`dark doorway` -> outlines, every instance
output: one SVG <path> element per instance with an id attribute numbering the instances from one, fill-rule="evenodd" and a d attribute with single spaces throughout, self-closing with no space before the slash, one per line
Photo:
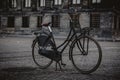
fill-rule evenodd
<path id="1" fill-rule="evenodd" d="M 119 23 L 118 22 L 119 32 L 120 30 L 120 16 L 118 21 Z"/>
<path id="2" fill-rule="evenodd" d="M 11 17 L 8 17 L 7 27 L 10 28 L 14 28 L 15 18 L 13 16 L 9 16 Z"/>
<path id="3" fill-rule="evenodd" d="M 38 28 L 41 27 L 42 21 L 42 16 L 38 16 L 37 19 L 37 26 Z"/>
<path id="4" fill-rule="evenodd" d="M 22 27 L 24 28 L 28 28 L 29 26 L 29 17 L 28 16 L 24 16 L 22 19 Z"/>
<path id="5" fill-rule="evenodd" d="M 90 27 L 96 28 L 100 28 L 100 14 L 94 13 L 90 15 L 90 20 L 91 18 L 90 23 Z"/>
<path id="6" fill-rule="evenodd" d="M 52 27 L 60 27 L 60 16 L 58 15 L 53 15 L 52 18 Z"/>
<path id="7" fill-rule="evenodd" d="M 1 25 L 1 16 L 0 19 L 0 30 L 2 28 Z"/>

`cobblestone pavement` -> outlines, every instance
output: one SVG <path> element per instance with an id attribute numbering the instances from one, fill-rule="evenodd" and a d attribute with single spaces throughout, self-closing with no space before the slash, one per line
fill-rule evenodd
<path id="1" fill-rule="evenodd" d="M 93 72 L 92 74 L 84 75 L 77 72 L 72 65 L 71 61 L 68 61 L 68 57 L 64 56 L 65 62 L 67 65 L 64 69 L 63 71 L 55 71 L 55 63 L 54 63 L 47 69 L 42 70 L 38 68 L 35 64 L 32 59 L 31 50 L 31 46 L 32 40 L 35 38 L 31 37 L 27 38 L 19 37 L 7 37 L 3 38 L 0 38 L 0 80 L 120 80 L 120 42 L 115 42 L 99 41 L 100 45 L 102 46 L 103 56 L 102 62 L 100 66 L 97 70 L 98 71 Z M 62 43 L 63 39 L 56 39 L 58 44 L 61 43 Z M 66 53 L 68 53 L 68 47 L 65 52 Z"/>

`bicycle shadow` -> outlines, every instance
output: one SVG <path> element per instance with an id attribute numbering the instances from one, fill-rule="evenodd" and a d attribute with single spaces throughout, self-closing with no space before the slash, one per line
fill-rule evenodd
<path id="1" fill-rule="evenodd" d="M 24 72 L 35 71 L 37 69 L 33 67 L 14 67 L 10 68 L 5 68 L 0 71 L 9 72 Z"/>
<path id="2" fill-rule="evenodd" d="M 14 67 L 12 68 L 6 68 L 1 70 L 0 73 L 1 74 L 0 77 L 1 80 L 21 80 L 25 79 L 24 80 L 29 78 L 29 80 L 37 79 L 39 77 L 40 80 L 42 79 L 49 80 L 57 79 L 58 80 L 120 80 L 119 74 L 108 74 L 103 72 L 97 71 L 93 73 L 89 74 L 82 74 L 78 72 L 73 71 L 75 70 L 69 69 L 62 71 L 56 71 L 52 69 L 54 68 L 50 69 L 52 68 L 46 69 L 42 69 L 44 70 L 37 68 L 39 67 Z"/>

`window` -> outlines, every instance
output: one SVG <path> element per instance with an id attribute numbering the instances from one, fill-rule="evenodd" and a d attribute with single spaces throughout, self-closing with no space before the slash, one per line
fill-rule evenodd
<path id="1" fill-rule="evenodd" d="M 14 28 L 15 20 L 15 18 L 13 17 L 8 17 L 7 26 L 9 28 Z"/>
<path id="2" fill-rule="evenodd" d="M 61 5 L 62 4 L 62 0 L 54 0 L 54 5 Z"/>
<path id="3" fill-rule="evenodd" d="M 92 0 L 93 5 L 94 4 L 97 3 L 101 3 L 101 0 Z"/>
<path id="4" fill-rule="evenodd" d="M 42 21 L 42 16 L 38 16 L 37 21 L 37 27 L 41 27 Z"/>
<path id="5" fill-rule="evenodd" d="M 83 0 L 82 4 L 85 6 L 88 6 L 88 0 Z"/>
<path id="6" fill-rule="evenodd" d="M 40 0 L 38 1 L 39 3 L 39 7 L 47 7 L 48 8 L 49 7 L 50 8 L 52 4 L 50 3 L 53 1 L 49 0 Z"/>
<path id="7" fill-rule="evenodd" d="M 95 28 L 99 28 L 100 26 L 100 14 L 91 14 L 91 24 L 90 22 L 91 26 L 91 27 Z"/>
<path id="8" fill-rule="evenodd" d="M 24 7 L 31 7 L 31 0 L 24 0 Z"/>
<path id="9" fill-rule="evenodd" d="M 75 4 L 80 4 L 81 2 L 81 0 L 73 0 L 72 3 Z"/>
<path id="10" fill-rule="evenodd" d="M 9 6 L 10 8 L 14 8 L 17 7 L 17 1 L 15 0 L 9 0 Z"/>
<path id="11" fill-rule="evenodd" d="M 52 18 L 52 27 L 60 27 L 60 16 L 58 15 L 53 15 Z"/>
<path id="12" fill-rule="evenodd" d="M 8 4 L 9 0 L 0 0 L 0 9 L 4 9 L 9 7 L 10 4 L 9 3 Z M 6 1 L 7 1 L 7 2 L 6 3 Z"/>
<path id="13" fill-rule="evenodd" d="M 39 7 L 45 6 L 45 0 L 40 0 L 38 1 L 39 3 Z"/>
<path id="14" fill-rule="evenodd" d="M 28 16 L 24 16 L 22 19 L 22 27 L 24 28 L 28 28 L 29 26 L 29 17 Z"/>
<path id="15" fill-rule="evenodd" d="M 46 8 L 51 8 L 52 3 L 51 0 L 46 0 L 45 5 Z"/>

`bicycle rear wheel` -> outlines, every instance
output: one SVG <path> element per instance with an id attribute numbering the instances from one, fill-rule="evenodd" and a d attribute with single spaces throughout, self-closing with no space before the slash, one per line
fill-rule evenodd
<path id="1" fill-rule="evenodd" d="M 102 53 L 101 48 L 97 41 L 92 38 L 88 36 L 84 36 L 80 37 L 78 39 L 74 40 L 72 44 L 71 45 L 71 46 L 70 50 L 71 60 L 75 68 L 79 71 L 84 74 L 88 74 L 94 72 L 99 66 L 101 62 L 102 57 Z"/>
<path id="2" fill-rule="evenodd" d="M 35 64 L 39 66 L 39 68 L 44 69 L 48 68 L 52 63 L 54 61 L 46 57 L 41 55 L 39 50 L 43 47 L 39 46 L 38 41 L 37 39 L 36 39 L 33 44 L 32 48 L 32 52 L 33 62 L 34 60 Z M 48 44 L 48 46 L 47 44 L 45 48 L 48 49 L 52 49 L 52 45 L 50 44 Z"/>

